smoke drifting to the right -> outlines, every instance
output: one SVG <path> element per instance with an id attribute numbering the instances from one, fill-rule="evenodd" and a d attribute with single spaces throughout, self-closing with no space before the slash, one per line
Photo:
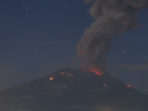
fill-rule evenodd
<path id="1" fill-rule="evenodd" d="M 83 62 L 84 60 L 85 67 L 93 67 L 97 68 L 102 72 L 106 72 L 106 58 L 107 54 L 111 47 L 111 40 L 116 36 L 129 30 L 133 29 L 137 27 L 137 13 L 142 9 L 148 7 L 148 0 L 84 0 L 85 2 L 93 4 L 92 5 L 90 9 L 90 15 L 95 19 L 94 21 L 89 28 L 86 29 L 84 34 L 77 46 L 77 50 L 79 54 L 80 55 L 84 58 Z"/>

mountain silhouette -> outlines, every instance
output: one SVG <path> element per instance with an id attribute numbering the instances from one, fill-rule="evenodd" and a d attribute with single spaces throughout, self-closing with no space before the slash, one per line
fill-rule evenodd
<path id="1" fill-rule="evenodd" d="M 94 74 L 94 73 L 81 70 L 74 69 L 68 68 L 64 68 L 66 69 L 61 69 L 42 78 L 34 81 L 17 86 L 13 88 L 10 88 L 0 93 L 0 111 L 148 111 L 148 96 L 140 92 L 133 87 L 129 84 L 125 83 L 120 80 L 115 78 L 108 74 L 101 75 L 99 76 Z"/>

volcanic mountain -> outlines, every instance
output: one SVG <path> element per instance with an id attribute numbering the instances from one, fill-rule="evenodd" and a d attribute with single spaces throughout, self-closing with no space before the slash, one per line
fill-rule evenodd
<path id="1" fill-rule="evenodd" d="M 86 71 L 67 68 L 65 68 L 57 71 L 42 78 L 37 80 L 8 89 L 0 93 L 0 111 L 148 111 L 148 96 L 143 94 L 134 88 L 129 84 L 127 84 L 115 78 L 110 75 L 97 75 L 93 73 L 95 72 L 86 72 Z"/>

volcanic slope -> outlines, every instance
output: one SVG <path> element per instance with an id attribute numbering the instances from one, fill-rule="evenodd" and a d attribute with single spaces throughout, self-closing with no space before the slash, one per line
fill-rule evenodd
<path id="1" fill-rule="evenodd" d="M 0 111 L 148 111 L 148 96 L 143 94 L 134 88 L 129 84 L 127 84 L 115 78 L 108 74 L 99 76 L 91 72 L 86 72 L 86 71 L 67 68 L 65 68 L 57 71 L 47 76 L 37 80 L 11 88 L 8 89 L 0 93 Z"/>

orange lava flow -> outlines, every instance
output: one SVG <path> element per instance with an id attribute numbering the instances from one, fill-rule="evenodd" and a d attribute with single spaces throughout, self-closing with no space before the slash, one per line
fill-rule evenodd
<path id="1" fill-rule="evenodd" d="M 126 88 L 131 88 L 132 86 L 130 84 L 126 84 Z"/>
<path id="2" fill-rule="evenodd" d="M 55 79 L 53 77 L 49 77 L 49 80 L 52 81 Z"/>
<path id="3" fill-rule="evenodd" d="M 102 76 L 102 72 L 101 72 L 96 68 L 92 68 L 91 67 L 90 72 L 92 72 L 99 76 Z"/>

